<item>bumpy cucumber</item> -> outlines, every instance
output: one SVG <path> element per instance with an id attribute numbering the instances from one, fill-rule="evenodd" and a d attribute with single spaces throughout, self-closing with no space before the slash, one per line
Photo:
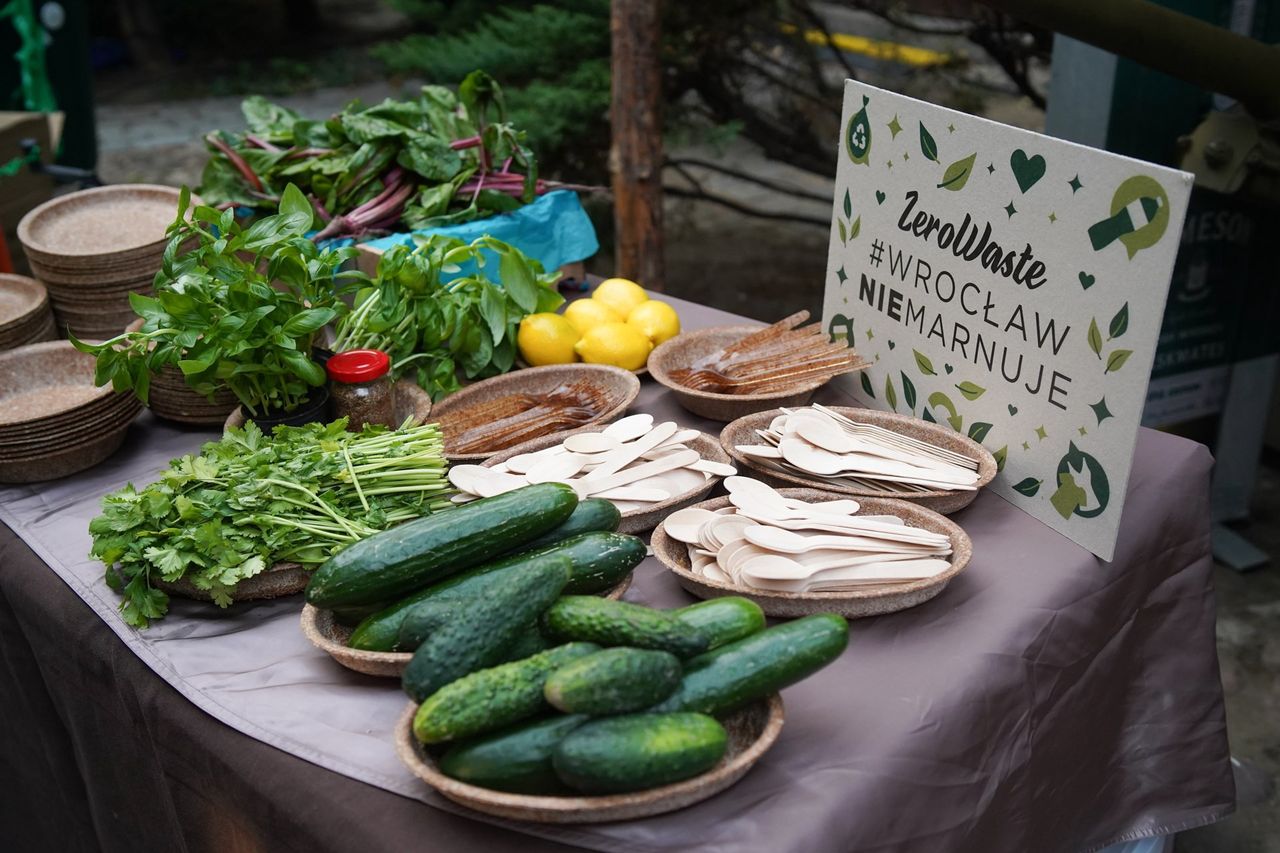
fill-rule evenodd
<path id="1" fill-rule="evenodd" d="M 497 664 L 512 643 L 559 595 L 568 579 L 570 568 L 566 557 L 548 559 L 527 570 L 514 574 L 506 584 L 472 600 L 465 618 L 452 619 L 430 634 L 417 649 L 402 676 L 402 686 L 409 697 L 421 702 L 446 685 L 470 673 Z"/>
<path id="2" fill-rule="evenodd" d="M 802 618 L 770 628 L 706 653 L 686 662 L 684 675 L 679 686 L 672 695 L 649 710 L 655 712 L 692 711 L 716 715 L 736 710 L 805 678 L 838 658 L 847 645 L 848 630 L 845 618 L 832 614 L 822 614 Z"/>
<path id="3" fill-rule="evenodd" d="M 701 629 L 687 625 L 670 613 L 628 603 L 587 596 L 565 596 L 555 603 L 543 616 L 543 629 L 551 637 L 566 640 L 584 640 L 606 646 L 629 646 L 667 651 L 681 658 L 693 656 L 707 649 L 710 641 L 707 633 Z"/>
<path id="4" fill-rule="evenodd" d="M 483 595 L 488 588 L 504 585 L 507 570 L 518 570 L 531 558 L 540 554 L 554 553 L 568 558 L 572 564 L 571 578 L 565 589 L 566 593 L 585 594 L 601 592 L 615 587 L 645 556 L 645 543 L 637 537 L 616 533 L 592 532 L 572 537 L 542 549 L 520 552 L 452 577 L 406 598 L 364 619 L 353 632 L 348 644 L 353 648 L 377 651 L 394 651 L 401 626 L 407 612 L 419 604 L 435 597 Z"/>
<path id="5" fill-rule="evenodd" d="M 571 662 L 553 672 L 546 682 L 544 695 L 551 705 L 567 713 L 581 713 L 599 716 L 625 713 L 646 708 L 670 695 L 680 683 L 682 672 L 679 659 L 667 652 L 623 647 L 607 649 Z"/>
<path id="6" fill-rule="evenodd" d="M 524 659 L 473 672 L 441 688 L 423 701 L 414 718 L 413 729 L 416 737 L 424 743 L 433 744 L 474 736 L 499 729 L 548 709 L 543 695 L 546 678 L 558 668 L 597 651 L 598 647 L 589 643 L 569 643 Z"/>
<path id="7" fill-rule="evenodd" d="M 531 550 L 548 546 L 579 535 L 592 532 L 615 532 L 621 521 L 621 513 L 613 503 L 607 500 L 598 498 L 589 498 L 580 501 L 568 519 L 559 526 L 522 546 L 520 550 Z"/>
<path id="8" fill-rule="evenodd" d="M 556 773 L 568 786 L 587 794 L 608 794 L 640 790 L 673 783 L 698 775 L 714 767 L 726 753 L 728 739 L 724 728 L 712 717 L 695 713 L 670 713 L 666 714 L 634 714 L 593 720 L 573 730 L 553 750 L 552 763 Z"/>
<path id="9" fill-rule="evenodd" d="M 491 559 L 537 537 L 565 522 L 579 501 L 571 488 L 560 483 L 541 483 L 410 521 L 350 545 L 317 568 L 306 587 L 306 601 L 318 607 L 331 608 L 374 603 L 410 593 L 449 575 Z"/>
<path id="10" fill-rule="evenodd" d="M 588 720 L 585 715 L 557 715 L 548 718 L 519 724 L 510 728 L 452 746 L 441 756 L 437 765 L 443 773 L 458 780 L 493 790 L 539 795 L 561 794 L 569 790 L 554 772 L 551 759 L 554 749 L 568 734 Z"/>
<path id="11" fill-rule="evenodd" d="M 706 631 L 710 639 L 710 649 L 714 649 L 758 632 L 765 628 L 766 620 L 761 608 L 754 602 L 742 597 L 728 596 L 708 600 L 673 611 L 673 615 L 684 624 Z"/>

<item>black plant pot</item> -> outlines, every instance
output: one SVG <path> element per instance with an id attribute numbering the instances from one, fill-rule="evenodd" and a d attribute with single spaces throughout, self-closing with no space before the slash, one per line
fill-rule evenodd
<path id="1" fill-rule="evenodd" d="M 330 396 L 327 387 L 322 386 L 313 390 L 309 398 L 297 408 L 289 412 L 274 412 L 269 410 L 260 415 L 247 417 L 248 421 L 252 419 L 263 432 L 269 434 L 274 427 L 282 425 L 297 426 L 315 422 L 328 422 Z"/>

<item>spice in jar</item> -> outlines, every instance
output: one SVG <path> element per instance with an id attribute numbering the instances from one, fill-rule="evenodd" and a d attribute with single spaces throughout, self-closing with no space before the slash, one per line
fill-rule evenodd
<path id="1" fill-rule="evenodd" d="M 389 373 L 390 360 L 387 354 L 378 350 L 365 349 L 341 352 L 330 357 L 325 367 L 330 381 L 330 393 L 336 417 L 348 417 L 348 431 L 359 432 L 366 423 L 395 427 L 394 391 Z"/>

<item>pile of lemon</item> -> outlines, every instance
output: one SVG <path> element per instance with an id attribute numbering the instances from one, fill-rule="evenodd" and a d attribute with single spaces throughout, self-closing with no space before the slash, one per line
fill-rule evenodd
<path id="1" fill-rule="evenodd" d="M 669 304 L 650 299 L 642 287 L 628 279 L 612 278 L 601 283 L 590 298 L 577 300 L 568 304 L 563 314 L 541 313 L 528 315 L 520 323 L 517 339 L 518 348 L 524 361 L 533 366 L 570 363 L 580 360 L 587 363 L 612 365 L 629 370 L 638 370 L 646 364 L 648 356 L 654 347 L 681 332 L 678 313 Z"/>

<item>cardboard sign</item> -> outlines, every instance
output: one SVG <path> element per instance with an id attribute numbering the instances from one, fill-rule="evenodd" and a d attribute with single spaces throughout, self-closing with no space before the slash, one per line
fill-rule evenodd
<path id="1" fill-rule="evenodd" d="M 832 337 L 846 339 L 874 364 L 863 373 L 842 379 L 864 404 L 945 424 L 978 440 L 994 453 L 1002 469 L 990 489 L 1105 560 L 1112 557 L 1165 301 L 1192 183 L 1192 175 L 991 122 L 852 81 L 846 82 L 823 320 Z"/>

